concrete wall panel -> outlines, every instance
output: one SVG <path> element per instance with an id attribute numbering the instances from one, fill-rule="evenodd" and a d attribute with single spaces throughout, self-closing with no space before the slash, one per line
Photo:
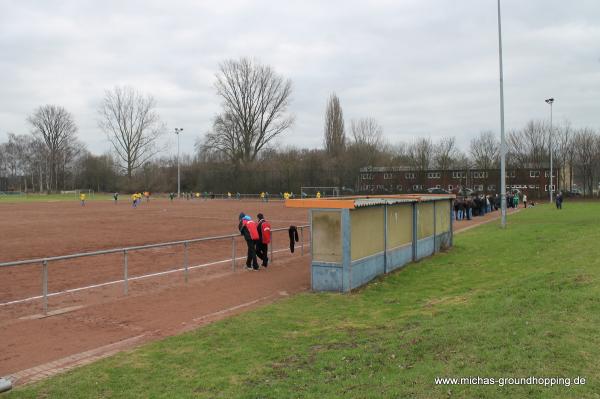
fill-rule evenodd
<path id="1" fill-rule="evenodd" d="M 342 263 L 342 248 L 341 215 L 340 211 L 330 211 L 312 210 L 312 246 L 313 261 L 320 262 L 325 262 Z"/>
<path id="2" fill-rule="evenodd" d="M 384 251 L 384 206 L 360 208 L 350 211 L 351 227 L 351 257 L 352 261 L 374 255 Z"/>

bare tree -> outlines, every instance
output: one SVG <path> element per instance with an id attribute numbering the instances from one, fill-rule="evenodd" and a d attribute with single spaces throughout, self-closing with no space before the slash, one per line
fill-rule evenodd
<path id="1" fill-rule="evenodd" d="M 419 171 L 425 171 L 430 168 L 432 163 L 433 145 L 431 139 L 423 137 L 418 139 L 409 145 L 408 154 L 410 165 L 414 170 Z"/>
<path id="2" fill-rule="evenodd" d="M 458 153 L 458 149 L 456 145 L 456 141 L 455 137 L 442 137 L 439 142 L 435 144 L 433 157 L 436 168 L 443 171 L 447 171 L 451 169 L 456 160 Z"/>
<path id="3" fill-rule="evenodd" d="M 325 148 L 328 154 L 335 156 L 341 155 L 345 148 L 345 134 L 343 114 L 339 99 L 334 92 L 330 97 L 327 105 L 325 119 L 325 129 L 324 133 L 325 139 Z"/>
<path id="4" fill-rule="evenodd" d="M 584 193 L 589 195 L 593 193 L 594 180 L 595 176 L 595 171 L 599 161 L 599 156 L 600 140 L 593 130 L 586 128 L 582 128 L 574 136 L 573 141 L 573 145 L 575 153 L 575 164 L 583 179 Z"/>
<path id="5" fill-rule="evenodd" d="M 359 145 L 366 147 L 374 151 L 376 150 L 380 150 L 384 143 L 383 136 L 383 129 L 374 118 L 362 118 L 360 119 L 351 121 L 351 131 L 353 143 Z"/>
<path id="6" fill-rule="evenodd" d="M 277 74 L 271 67 L 259 64 L 243 57 L 239 60 L 230 60 L 223 62 L 220 66 L 215 85 L 218 94 L 223 100 L 222 104 L 223 112 L 215 118 L 213 125 L 213 131 L 206 135 L 205 144 L 225 153 L 233 163 L 254 161 L 261 150 L 276 137 L 285 132 L 293 123 L 293 117 L 287 114 L 292 90 L 291 81 Z"/>
<path id="7" fill-rule="evenodd" d="M 500 145 L 495 135 L 490 131 L 485 131 L 480 133 L 478 137 L 472 139 L 470 143 L 470 147 L 469 151 L 474 163 L 477 168 L 484 169 L 491 169 L 497 166 L 498 162 Z"/>
<path id="8" fill-rule="evenodd" d="M 47 191 L 52 189 L 57 190 L 59 184 L 58 180 L 60 161 L 61 157 L 74 140 L 77 129 L 72 115 L 64 107 L 53 105 L 46 105 L 38 108 L 27 120 L 33 127 L 33 133 L 41 137 L 47 148 L 49 157 L 48 161 L 49 171 L 47 182 Z"/>
<path id="9" fill-rule="evenodd" d="M 115 151 L 121 164 L 122 169 L 126 172 L 128 178 L 131 179 L 132 173 L 159 152 L 156 141 L 164 131 L 164 126 L 161 122 L 158 114 L 155 110 L 156 104 L 152 96 L 143 94 L 130 87 L 116 87 L 112 90 L 107 90 L 99 112 L 99 127 L 105 132 Z"/>
<path id="10" fill-rule="evenodd" d="M 523 129 L 510 132 L 508 136 L 508 147 L 512 157 L 519 167 L 527 167 L 542 168 L 549 160 L 549 130 L 545 123 L 540 121 L 529 121 Z"/>
<path id="11" fill-rule="evenodd" d="M 573 130 L 569 121 L 566 121 L 555 130 L 553 137 L 555 152 L 555 156 L 554 158 L 557 162 L 560 169 L 560 182 L 562 185 L 562 189 L 567 189 L 565 184 L 567 180 L 567 173 L 569 173 L 569 182 L 572 187 L 573 169 L 573 162 L 575 154 L 573 143 Z"/>

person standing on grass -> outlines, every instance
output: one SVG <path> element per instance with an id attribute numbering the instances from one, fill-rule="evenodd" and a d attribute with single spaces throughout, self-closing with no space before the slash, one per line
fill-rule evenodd
<path id="1" fill-rule="evenodd" d="M 513 206 L 514 208 L 518 208 L 519 202 L 519 197 L 518 193 L 515 193 L 513 197 Z"/>
<path id="2" fill-rule="evenodd" d="M 559 192 L 556 196 L 555 198 L 556 206 L 557 209 L 562 209 L 563 196 L 562 192 Z"/>
<path id="3" fill-rule="evenodd" d="M 85 206 L 86 195 L 83 192 L 82 194 L 81 192 L 80 197 L 81 206 Z"/>
<path id="4" fill-rule="evenodd" d="M 269 259 L 268 256 L 268 246 L 271 240 L 271 226 L 269 222 L 265 220 L 263 214 L 260 212 L 257 216 L 258 222 L 258 229 L 259 239 L 257 243 L 256 248 L 257 257 L 261 259 L 263 267 L 267 267 Z"/>
<path id="5" fill-rule="evenodd" d="M 247 246 L 247 253 L 246 268 L 250 270 L 258 270 L 259 268 L 256 253 L 256 249 L 257 243 L 259 239 L 258 227 L 255 221 L 252 220 L 250 216 L 246 215 L 242 212 L 239 216 L 239 223 L 238 227 L 241 234 L 244 238 L 246 242 Z"/>
<path id="6" fill-rule="evenodd" d="M 524 208 L 527 208 L 527 197 L 526 193 L 523 193 L 523 204 Z"/>

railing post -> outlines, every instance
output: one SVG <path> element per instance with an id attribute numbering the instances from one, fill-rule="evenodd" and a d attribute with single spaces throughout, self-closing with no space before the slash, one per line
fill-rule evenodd
<path id="1" fill-rule="evenodd" d="M 128 295 L 128 254 L 127 250 L 124 250 L 124 295 Z"/>
<path id="2" fill-rule="evenodd" d="M 273 254 L 274 238 L 274 234 L 271 234 L 271 240 L 270 245 L 271 245 L 270 249 L 269 264 L 272 264 L 273 260 Z"/>
<path id="3" fill-rule="evenodd" d="M 185 281 L 187 284 L 188 280 L 188 273 L 189 273 L 188 269 L 189 265 L 188 254 L 188 241 L 184 242 L 184 265 L 185 273 L 184 271 L 185 277 Z"/>
<path id="4" fill-rule="evenodd" d="M 304 254 L 304 244 L 303 231 L 303 227 L 300 227 L 300 231 L 301 247 L 301 256 L 305 255 Z"/>
<path id="5" fill-rule="evenodd" d="M 44 315 L 47 315 L 48 309 L 48 264 L 47 260 L 44 260 L 42 264 L 42 278 L 43 300 L 43 311 Z"/>
<path id="6" fill-rule="evenodd" d="M 235 237 L 232 237 L 232 271 L 235 272 L 236 260 L 236 246 Z"/>

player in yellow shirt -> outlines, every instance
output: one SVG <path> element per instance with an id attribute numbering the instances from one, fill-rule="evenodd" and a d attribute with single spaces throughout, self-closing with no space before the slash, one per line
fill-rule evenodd
<path id="1" fill-rule="evenodd" d="M 86 195 L 83 193 L 81 193 L 80 196 L 81 206 L 85 206 Z"/>
<path id="2" fill-rule="evenodd" d="M 321 198 L 321 194 L 320 191 L 317 191 L 316 196 L 317 199 L 320 199 Z"/>
<path id="3" fill-rule="evenodd" d="M 261 191 L 260 196 L 261 201 L 263 201 L 264 203 L 265 199 L 265 194 L 266 193 L 262 192 Z"/>
<path id="4" fill-rule="evenodd" d="M 285 192 L 284 195 L 284 199 L 286 199 L 286 200 L 290 198 L 290 194 L 287 192 Z"/>

